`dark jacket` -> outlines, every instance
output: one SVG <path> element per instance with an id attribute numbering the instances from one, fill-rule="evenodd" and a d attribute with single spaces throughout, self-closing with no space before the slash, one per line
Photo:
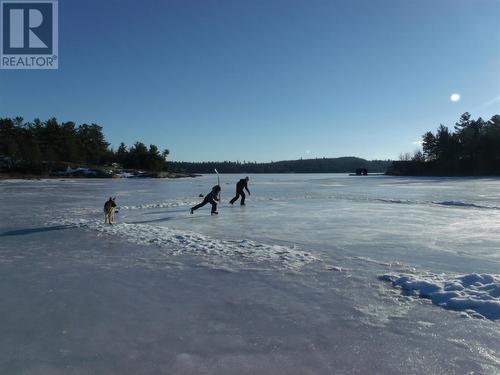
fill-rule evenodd
<path id="1" fill-rule="evenodd" d="M 246 179 L 242 179 L 240 180 L 239 180 L 236 186 L 236 190 L 242 192 L 244 188 L 247 192 L 250 193 L 248 189 L 248 187 L 247 183 L 248 183 Z"/>
<path id="2" fill-rule="evenodd" d="M 216 188 L 218 187 L 214 187 L 211 192 L 206 195 L 204 200 L 207 201 L 215 200 L 218 201 L 218 196 L 220 191 L 221 190 Z"/>

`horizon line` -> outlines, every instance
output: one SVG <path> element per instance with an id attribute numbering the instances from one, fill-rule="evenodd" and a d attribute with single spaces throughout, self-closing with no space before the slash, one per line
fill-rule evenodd
<path id="1" fill-rule="evenodd" d="M 220 161 L 195 161 L 173 160 L 168 160 L 168 162 L 185 163 L 229 163 L 252 164 L 268 164 L 281 162 L 298 161 L 302 160 L 303 161 L 323 159 L 337 159 L 352 158 L 361 159 L 365 161 L 371 162 L 378 161 L 385 161 L 383 162 L 389 161 L 391 162 L 395 160 L 389 158 L 387 159 L 368 159 L 356 156 L 341 156 L 337 157 L 323 157 L 307 158 L 287 159 L 264 161 L 250 161 L 246 160 L 242 161 L 237 160 L 237 161 L 228 160 Z"/>

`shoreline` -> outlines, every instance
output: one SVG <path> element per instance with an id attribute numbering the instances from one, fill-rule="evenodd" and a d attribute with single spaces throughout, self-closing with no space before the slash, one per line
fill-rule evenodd
<path id="1" fill-rule="evenodd" d="M 67 174 L 69 175 L 35 175 L 31 174 L 9 173 L 0 173 L 0 181 L 7 180 L 51 180 L 74 179 L 90 179 L 88 180 L 97 179 L 157 179 L 168 179 L 191 178 L 200 177 L 202 174 L 180 173 L 168 172 L 163 175 L 159 176 L 154 176 L 148 173 L 142 176 L 132 176 L 128 177 L 112 176 L 107 177 L 97 176 L 75 175 Z"/>
<path id="2" fill-rule="evenodd" d="M 391 177 L 422 177 L 427 178 L 431 177 L 446 178 L 488 178 L 495 177 L 499 178 L 500 174 L 402 174 L 384 173 L 383 175 Z"/>

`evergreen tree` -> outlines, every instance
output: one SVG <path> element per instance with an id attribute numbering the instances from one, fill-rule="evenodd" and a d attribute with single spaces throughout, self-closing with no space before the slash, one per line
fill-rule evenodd
<path id="1" fill-rule="evenodd" d="M 31 123 L 23 123 L 21 116 L 14 119 L 0 119 L 0 157 L 12 160 L 12 164 L 19 170 L 34 173 L 49 172 L 53 166 L 67 165 L 69 163 L 96 166 L 111 163 L 117 161 L 127 168 L 135 168 L 156 171 L 167 171 L 166 159 L 169 154 L 169 150 L 160 151 L 156 145 L 150 145 L 149 150 L 142 142 L 136 142 L 128 151 L 125 144 L 121 143 L 116 152 L 109 146 L 102 131 L 102 127 L 96 124 L 85 124 L 78 126 L 73 122 L 58 123 L 57 119 L 51 118 L 44 122 L 37 118 Z"/>

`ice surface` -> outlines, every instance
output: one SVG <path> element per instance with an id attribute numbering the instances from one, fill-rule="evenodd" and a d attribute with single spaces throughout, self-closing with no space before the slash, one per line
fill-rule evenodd
<path id="1" fill-rule="evenodd" d="M 500 252 L 500 179 L 357 177 L 338 175 L 252 175 L 247 207 L 229 206 L 236 181 L 245 176 L 222 175 L 222 199 L 218 217 L 211 217 L 209 206 L 190 215 L 189 208 L 216 183 L 216 175 L 193 179 L 165 180 L 136 179 L 11 181 L 0 181 L 0 358 L 0 374 L 290 374 L 500 374 L 500 333 L 498 315 Z M 116 196 L 120 208 L 115 226 L 104 226 L 102 208 L 107 197 Z"/>

